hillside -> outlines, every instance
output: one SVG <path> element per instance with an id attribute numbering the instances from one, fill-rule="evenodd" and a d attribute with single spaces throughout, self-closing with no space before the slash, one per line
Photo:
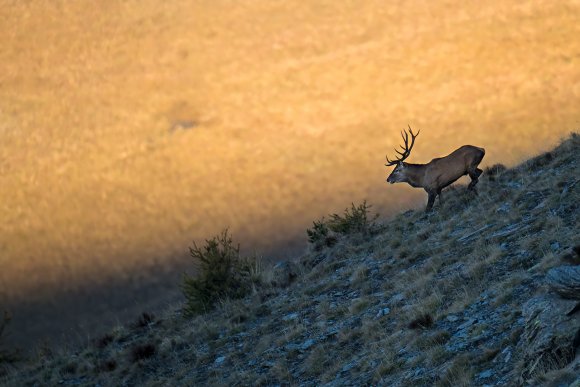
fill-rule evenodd
<path id="1" fill-rule="evenodd" d="M 95 334 L 116 321 L 126 321 L 143 310 L 157 311 L 180 296 L 174 285 L 188 263 L 187 246 L 194 240 L 204 240 L 228 226 L 245 249 L 257 250 L 276 259 L 292 257 L 304 250 L 304 229 L 315 219 L 365 198 L 384 216 L 416 204 L 422 193 L 395 186 L 385 193 L 383 155 L 400 143 L 399 130 L 409 125 L 423 131 L 413 154 L 413 161 L 429 160 L 468 142 L 488 149 L 486 159 L 511 166 L 555 146 L 559 138 L 578 125 L 580 100 L 580 3 L 576 0 L 509 0 L 482 3 L 459 0 L 404 1 L 296 0 L 274 1 L 109 0 L 91 1 L 1 1 L 0 22 L 0 303 L 14 314 L 11 341 L 22 346 L 89 331 Z"/>
<path id="2" fill-rule="evenodd" d="M 134 325 L 118 328 L 84 348 L 55 353 L 45 350 L 29 362 L 6 366 L 0 384 L 19 385 L 360 385 L 369 383 L 388 386 L 401 385 L 580 385 L 580 357 L 574 354 L 580 344 L 580 316 L 575 300 L 564 300 L 547 287 L 546 274 L 552 268 L 580 263 L 577 253 L 580 242 L 578 232 L 580 193 L 580 135 L 574 134 L 554 149 L 512 169 L 488 168 L 479 183 L 477 196 L 458 185 L 445 191 L 444 204 L 436 203 L 433 214 L 425 215 L 422 207 L 402 213 L 382 225 L 371 220 L 356 232 L 336 232 L 319 239 L 300 259 L 262 271 L 262 283 L 245 299 L 224 301 L 214 311 L 188 320 L 178 308 L 159 318 L 144 314 Z M 280 278 L 295 278 L 287 287 Z"/>

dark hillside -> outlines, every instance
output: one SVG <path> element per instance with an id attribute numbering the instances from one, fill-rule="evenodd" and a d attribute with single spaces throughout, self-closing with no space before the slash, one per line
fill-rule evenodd
<path id="1" fill-rule="evenodd" d="M 187 320 L 178 309 L 157 320 L 146 315 L 132 327 L 121 327 L 91 345 L 76 352 L 44 354 L 26 364 L 6 366 L 3 382 L 9 385 L 349 385 L 375 384 L 388 386 L 423 385 L 453 386 L 470 385 L 580 385 L 580 313 L 573 288 L 571 299 L 562 298 L 558 290 L 578 267 L 580 180 L 580 135 L 574 134 L 555 149 L 508 170 L 497 166 L 488 169 L 480 180 L 477 197 L 460 185 L 444 191 L 444 204 L 436 203 L 433 214 L 424 215 L 423 207 L 400 214 L 385 224 L 374 224 L 371 215 L 361 227 L 350 227 L 352 212 L 322 220 L 310 231 L 311 249 L 294 264 L 288 263 L 262 272 L 262 282 L 248 298 L 221 302 L 214 311 Z M 285 288 L 280 278 L 293 272 L 299 276 Z"/>

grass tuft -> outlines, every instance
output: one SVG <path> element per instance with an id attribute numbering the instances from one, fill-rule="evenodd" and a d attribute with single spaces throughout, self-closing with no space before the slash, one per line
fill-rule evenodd
<path id="1" fill-rule="evenodd" d="M 135 328 L 143 328 L 147 327 L 155 321 L 155 317 L 154 314 L 143 312 L 138 318 L 132 325 Z"/>
<path id="2" fill-rule="evenodd" d="M 133 363 L 137 362 L 153 357 L 156 353 L 156 348 L 154 344 L 149 343 L 147 344 L 142 344 L 132 347 L 130 353 L 130 358 Z"/>
<path id="3" fill-rule="evenodd" d="M 408 324 L 408 328 L 413 329 L 426 329 L 430 328 L 433 324 L 434 322 L 433 318 L 430 314 L 424 313 L 415 318 Z"/>

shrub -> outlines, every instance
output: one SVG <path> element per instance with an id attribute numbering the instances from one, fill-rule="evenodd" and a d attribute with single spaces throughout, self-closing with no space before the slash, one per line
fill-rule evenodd
<path id="1" fill-rule="evenodd" d="M 150 358 L 156 354 L 157 350 L 154 344 L 147 343 L 143 344 L 137 345 L 131 348 L 130 355 L 131 361 L 135 363 L 136 362 Z M 113 370 L 116 366 L 116 362 L 113 368 Z"/>
<path id="2" fill-rule="evenodd" d="M 307 234 L 309 243 L 313 244 L 325 239 L 328 235 L 329 230 L 323 217 L 321 220 L 313 222 L 313 226 L 311 229 L 307 229 Z"/>
<path id="3" fill-rule="evenodd" d="M 320 250 L 324 247 L 332 247 L 337 241 L 337 239 L 333 232 L 330 231 L 324 217 L 321 220 L 313 222 L 313 226 L 311 229 L 307 229 L 308 242 L 313 245 L 315 250 Z"/>
<path id="4" fill-rule="evenodd" d="M 330 218 L 328 224 L 329 229 L 340 234 L 345 234 L 360 233 L 367 234 L 376 230 L 376 226 L 375 222 L 378 217 L 377 213 L 369 220 L 369 211 L 372 206 L 365 201 L 356 207 L 353 202 L 350 209 L 345 209 L 343 215 L 335 214 L 330 215 Z"/>
<path id="5" fill-rule="evenodd" d="M 194 242 L 193 247 L 190 247 L 190 253 L 199 272 L 195 278 L 185 274 L 182 285 L 182 290 L 186 299 L 185 314 L 189 316 L 205 312 L 213 308 L 218 300 L 241 298 L 248 294 L 252 288 L 252 285 L 260 281 L 259 272 L 260 265 L 254 260 L 240 258 L 239 247 L 234 245 L 231 237 L 226 229 L 219 235 L 207 240 L 204 246 L 200 247 Z"/>
<path id="6" fill-rule="evenodd" d="M 317 248 L 325 246 L 330 247 L 336 243 L 336 238 L 333 234 L 340 234 L 344 235 L 360 233 L 366 235 L 376 232 L 378 228 L 375 222 L 379 215 L 376 214 L 369 218 L 369 215 L 371 206 L 365 201 L 356 207 L 353 202 L 350 208 L 346 208 L 343 214 L 330 214 L 328 221 L 323 217 L 321 220 L 313 222 L 313 228 L 307 229 L 308 241 Z"/>
<path id="7" fill-rule="evenodd" d="M 426 313 L 424 313 L 419 315 L 411 321 L 407 326 L 411 329 L 426 329 L 430 328 L 433 324 L 434 322 L 433 318 L 430 314 Z"/>

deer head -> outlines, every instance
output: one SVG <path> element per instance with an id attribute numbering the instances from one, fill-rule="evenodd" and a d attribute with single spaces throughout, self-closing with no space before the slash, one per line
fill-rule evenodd
<path id="1" fill-rule="evenodd" d="M 384 166 L 388 166 L 397 165 L 393 171 L 386 180 L 391 184 L 406 181 L 406 164 L 404 162 L 409 156 L 414 145 L 415 139 L 419 135 L 420 131 L 418 131 L 416 135 L 412 131 L 411 127 L 409 125 L 409 132 L 408 134 L 406 130 L 400 133 L 403 139 L 405 145 L 400 145 L 401 151 L 395 148 L 398 156 L 394 161 L 389 160 L 388 155 L 386 158 L 387 162 Z M 409 133 L 411 136 L 411 143 L 409 146 Z"/>

